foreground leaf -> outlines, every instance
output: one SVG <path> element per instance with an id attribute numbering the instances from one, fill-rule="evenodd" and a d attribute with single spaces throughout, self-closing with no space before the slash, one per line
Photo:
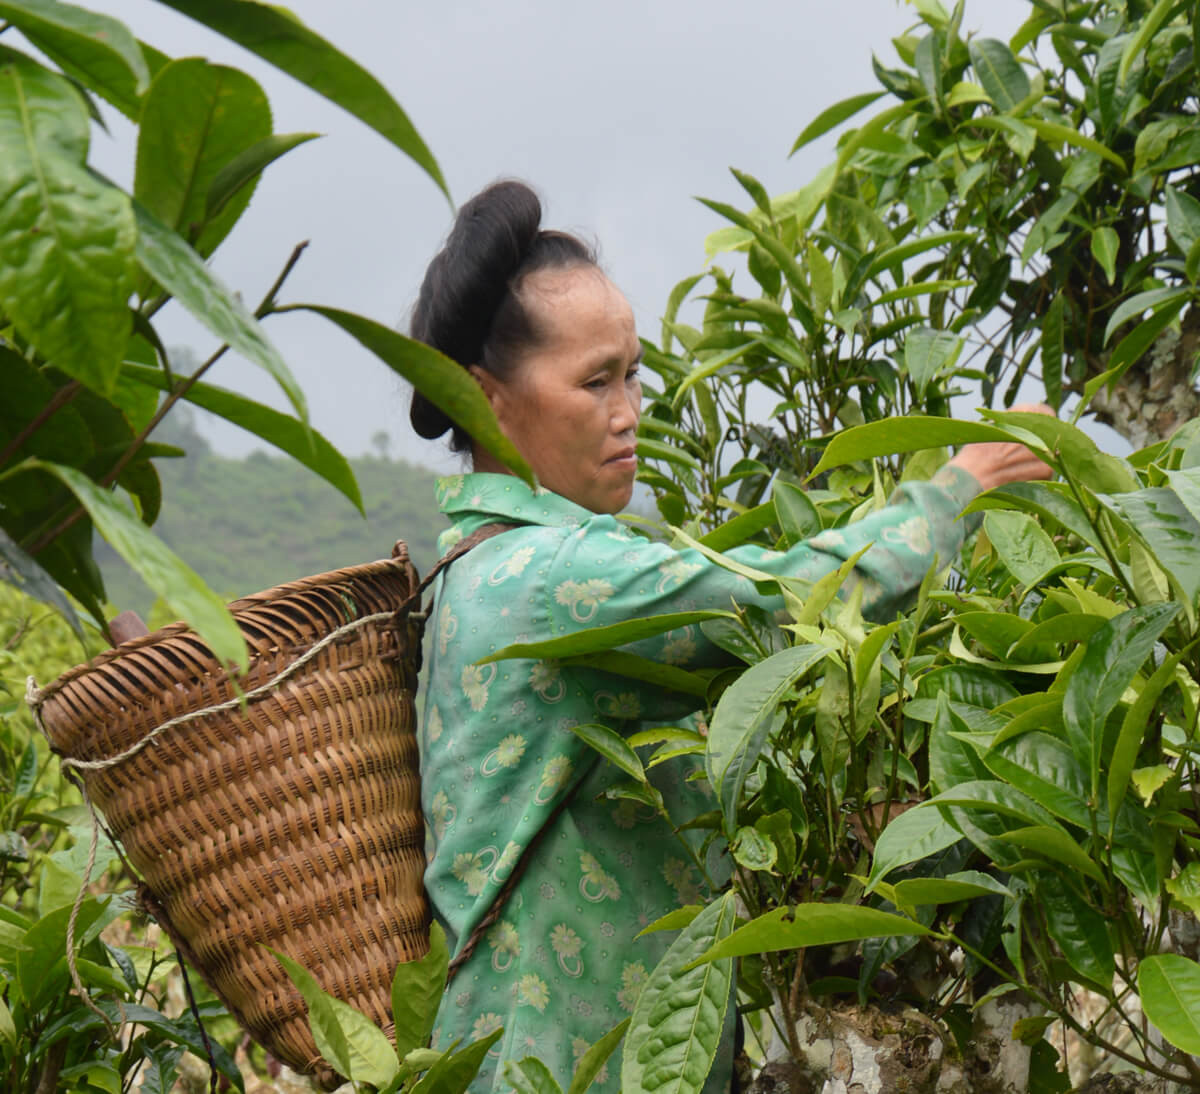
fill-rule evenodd
<path id="1" fill-rule="evenodd" d="M 665 633 L 676 629 L 717 618 L 736 620 L 736 616 L 731 612 L 716 610 L 706 610 L 658 615 L 600 627 L 595 627 L 558 638 L 535 643 L 519 643 L 508 646 L 480 660 L 479 665 L 514 658 L 557 659 L 584 655 L 612 649 Z"/>
<path id="2" fill-rule="evenodd" d="M 82 99 L 68 81 L 22 56 L 0 46 L 0 256 L 0 310 L 45 359 L 103 395 L 111 394 L 132 328 L 127 302 L 133 285 L 135 230 L 129 196 L 86 171 L 89 120 Z"/>
<path id="3" fill-rule="evenodd" d="M 710 780 L 719 797 L 728 828 L 732 830 L 735 824 L 737 804 L 747 775 L 756 766 L 768 731 L 784 698 L 798 680 L 829 653 L 827 647 L 805 644 L 780 651 L 746 670 L 723 694 L 714 712 L 709 731 L 706 758 L 706 766 Z"/>
<path id="4" fill-rule="evenodd" d="M 650 976 L 635 1005 L 625 1043 L 621 1075 L 622 1094 L 700 1094 L 716 1054 L 731 993 L 732 961 L 716 961 L 695 965 L 695 959 L 728 936 L 736 919 L 736 897 L 730 892 L 713 902 L 681 932 Z"/>
<path id="5" fill-rule="evenodd" d="M 1145 958 L 1138 968 L 1138 989 L 1145 1014 L 1171 1044 L 1192 1055 L 1200 1055 L 1200 964 L 1181 955 L 1160 954 Z"/>
<path id="6" fill-rule="evenodd" d="M 183 395 L 185 400 L 236 425 L 278 448 L 326 480 L 344 495 L 365 515 L 361 494 L 350 463 L 325 437 L 294 417 L 215 385 L 197 382 Z M 171 383 L 161 369 L 126 361 L 121 376 L 164 392 L 171 391 Z"/>
<path id="7" fill-rule="evenodd" d="M 853 427 L 835 435 L 826 448 L 820 461 L 810 474 L 810 478 L 833 467 L 868 459 L 907 453 L 950 445 L 958 445 L 981 441 L 1013 441 L 1019 439 L 1012 434 L 993 425 L 932 417 L 904 416 L 877 421 Z"/>
<path id="8" fill-rule="evenodd" d="M 113 495 L 76 469 L 44 461 L 30 460 L 20 466 L 52 473 L 73 492 L 91 518 L 100 534 L 166 604 L 182 618 L 189 622 L 222 663 L 234 662 L 243 669 L 248 665 L 245 643 L 237 626 L 220 598 L 212 592 L 196 573 L 115 499 Z"/>
<path id="9" fill-rule="evenodd" d="M 21 0 L 14 2 L 0 2 L 0 18 L 13 24 L 39 49 L 86 86 L 103 94 L 128 116 L 136 120 L 139 98 L 149 82 L 150 75 L 141 47 L 124 23 L 105 14 L 55 0 Z"/>
<path id="10" fill-rule="evenodd" d="M 235 200 L 231 196 L 216 222 L 209 223 L 208 193 L 218 173 L 236 157 L 271 135 L 271 111 L 265 93 L 254 79 L 238 69 L 212 64 L 198 57 L 169 62 L 155 77 L 144 100 L 139 124 L 134 192 L 136 199 L 161 222 L 191 241 L 200 254 L 208 257 L 232 227 L 252 197 L 252 186 L 241 189 Z"/>
<path id="11" fill-rule="evenodd" d="M 519 1062 L 508 1061 L 504 1066 L 503 1074 L 510 1087 L 519 1094 L 562 1094 L 560 1086 L 546 1065 L 540 1060 L 534 1057 L 526 1057 Z"/>
<path id="12" fill-rule="evenodd" d="M 932 934 L 930 930 L 914 920 L 868 907 L 837 904 L 812 903 L 774 909 L 744 925 L 695 959 L 700 962 L 821 945 L 831 945 L 874 938 Z"/>
<path id="13" fill-rule="evenodd" d="M 159 0 L 161 2 L 207 26 L 263 58 L 355 116 L 393 143 L 424 169 L 449 199 L 449 191 L 437 162 L 400 105 L 374 76 L 304 25 L 285 9 L 244 0 Z"/>
<path id="14" fill-rule="evenodd" d="M 1107 718 L 1151 652 L 1159 636 L 1180 609 L 1176 603 L 1159 603 L 1131 609 L 1108 621 L 1089 639 L 1084 656 L 1068 682 L 1063 701 L 1063 716 L 1069 742 L 1084 771 L 1089 774 L 1092 800 L 1098 800 L 1102 742 Z"/>
<path id="15" fill-rule="evenodd" d="M 436 1017 L 441 997 L 445 987 L 449 957 L 444 931 L 440 924 L 433 922 L 430 927 L 430 950 L 418 960 L 398 963 L 391 985 L 392 1012 L 395 1030 L 395 1042 L 398 1055 L 402 1060 L 412 1050 L 423 1046 L 428 1042 Z"/>
<path id="16" fill-rule="evenodd" d="M 632 1020 L 628 1018 L 621 1022 L 588 1048 L 579 1061 L 576 1071 L 568 1088 L 567 1094 L 583 1094 L 591 1085 L 625 1034 Z"/>
<path id="17" fill-rule="evenodd" d="M 377 1086 L 387 1086 L 401 1067 L 395 1050 L 381 1030 L 359 1011 L 324 991 L 313 975 L 292 958 L 267 947 L 283 966 L 307 1004 L 311 1029 L 318 1049 L 333 1068 L 340 1074 L 354 1082 L 367 1082 Z"/>
<path id="18" fill-rule="evenodd" d="M 45 571 L 7 532 L 0 528 L 0 579 L 15 587 L 27 595 L 46 603 L 60 612 L 81 640 L 85 637 L 81 623 L 72 605 L 56 583 Z"/>
<path id="19" fill-rule="evenodd" d="M 287 365 L 266 336 L 260 324 L 238 299 L 215 277 L 195 250 L 179 235 L 165 226 L 145 208 L 135 202 L 134 207 L 139 234 L 136 257 L 143 269 L 219 339 L 248 360 L 262 368 L 276 380 L 301 418 L 307 422 L 307 410 L 303 393 Z"/>
<path id="20" fill-rule="evenodd" d="M 489 403 L 478 384 L 466 370 L 436 350 L 372 320 L 354 313 L 317 305 L 293 305 L 283 310 L 310 310 L 325 317 L 340 327 L 416 388 L 471 436 L 474 441 L 530 485 L 535 485 L 533 472 L 519 452 L 499 426 Z"/>

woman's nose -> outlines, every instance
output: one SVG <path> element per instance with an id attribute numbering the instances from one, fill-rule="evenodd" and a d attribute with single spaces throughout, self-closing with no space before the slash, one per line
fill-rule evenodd
<path id="1" fill-rule="evenodd" d="M 611 414 L 610 423 L 614 432 L 619 433 L 635 430 L 639 421 L 641 396 L 640 387 L 635 390 L 621 390 L 616 394 L 615 403 Z"/>

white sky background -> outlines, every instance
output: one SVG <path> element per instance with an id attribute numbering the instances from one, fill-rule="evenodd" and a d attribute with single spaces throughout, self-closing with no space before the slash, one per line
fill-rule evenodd
<path id="1" fill-rule="evenodd" d="M 498 176 L 523 177 L 542 193 L 546 226 L 568 228 L 598 242 L 604 267 L 631 300 L 642 334 L 657 341 L 659 318 L 671 286 L 703 265 L 703 237 L 724 222 L 692 198 L 697 194 L 748 207 L 749 200 L 727 171 L 731 164 L 758 177 L 773 195 L 803 186 L 832 155 L 832 135 L 787 158 L 796 134 L 824 108 L 849 95 L 876 89 L 870 54 L 896 65 L 891 39 L 917 21 L 914 8 L 897 0 L 613 0 L 585 4 L 572 0 L 465 0 L 396 4 L 378 0 L 291 0 L 290 10 L 378 77 L 404 108 L 438 160 L 458 204 Z M 317 131 L 326 135 L 293 151 L 266 171 L 249 208 L 212 260 L 218 275 L 255 306 L 299 240 L 312 241 L 280 300 L 334 305 L 403 328 L 425 268 L 452 221 L 449 206 L 432 181 L 403 154 L 361 123 L 254 56 L 152 0 L 105 0 L 94 5 L 126 22 L 137 35 L 172 56 L 203 56 L 242 68 L 260 80 L 272 104 L 277 132 Z M 392 434 L 394 455 L 444 468 L 456 466 L 441 443 L 417 439 L 407 422 L 407 393 L 396 375 L 319 316 L 272 316 L 266 328 L 306 391 L 313 424 L 349 456 L 369 450 L 371 435 L 382 428 Z M 91 162 L 124 185 L 132 185 L 134 128 L 108 110 L 111 137 L 96 133 Z M 968 0 L 963 29 L 1006 39 L 1030 12 L 1028 0 Z M 205 378 L 284 408 L 274 382 L 240 359 L 228 355 Z M 154 320 L 166 345 L 190 345 L 203 359 L 215 346 L 212 338 L 173 303 Z M 220 451 L 239 455 L 262 442 L 213 418 L 205 431 Z"/>

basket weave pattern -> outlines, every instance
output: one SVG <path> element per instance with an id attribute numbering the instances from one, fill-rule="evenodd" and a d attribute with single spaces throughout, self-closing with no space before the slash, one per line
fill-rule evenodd
<path id="1" fill-rule="evenodd" d="M 103 770 L 86 772 L 86 789 L 143 880 L 143 902 L 244 1027 L 279 1059 L 331 1086 L 337 1077 L 319 1056 L 309 1029 L 304 1002 L 264 944 L 290 955 L 312 972 L 324 989 L 390 1028 L 390 979 L 397 963 L 417 958 L 427 951 L 429 912 L 422 885 L 424 862 L 414 704 L 421 624 L 407 616 L 400 627 L 388 620 L 364 624 L 328 645 L 296 673 L 248 704 L 169 728 L 134 756 Z M 181 623 L 123 644 L 57 679 L 41 696 L 40 719 L 56 752 L 81 761 L 105 760 L 133 746 L 157 727 L 180 714 L 205 709 L 270 681 L 322 638 L 357 618 L 399 609 L 416 588 L 416 574 L 402 548 L 397 557 L 288 583 L 229 605 L 252 653 L 249 673 L 236 686 L 205 645 Z"/>

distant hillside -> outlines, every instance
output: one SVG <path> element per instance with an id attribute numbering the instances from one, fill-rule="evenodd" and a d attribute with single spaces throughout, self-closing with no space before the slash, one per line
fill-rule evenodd
<path id="1" fill-rule="evenodd" d="M 417 568 L 424 573 L 436 558 L 436 537 L 447 524 L 433 501 L 434 472 L 377 455 L 351 460 L 367 510 L 366 521 L 343 495 L 309 470 L 283 456 L 255 452 L 239 460 L 216 456 L 184 420 L 158 439 L 188 449 L 187 459 L 157 461 L 164 487 L 164 507 L 154 530 L 218 592 L 230 599 L 300 577 L 387 556 L 397 538 L 405 539 Z M 138 578 L 104 543 L 96 544 L 110 603 L 121 610 L 131 608 L 146 615 L 154 598 Z"/>

